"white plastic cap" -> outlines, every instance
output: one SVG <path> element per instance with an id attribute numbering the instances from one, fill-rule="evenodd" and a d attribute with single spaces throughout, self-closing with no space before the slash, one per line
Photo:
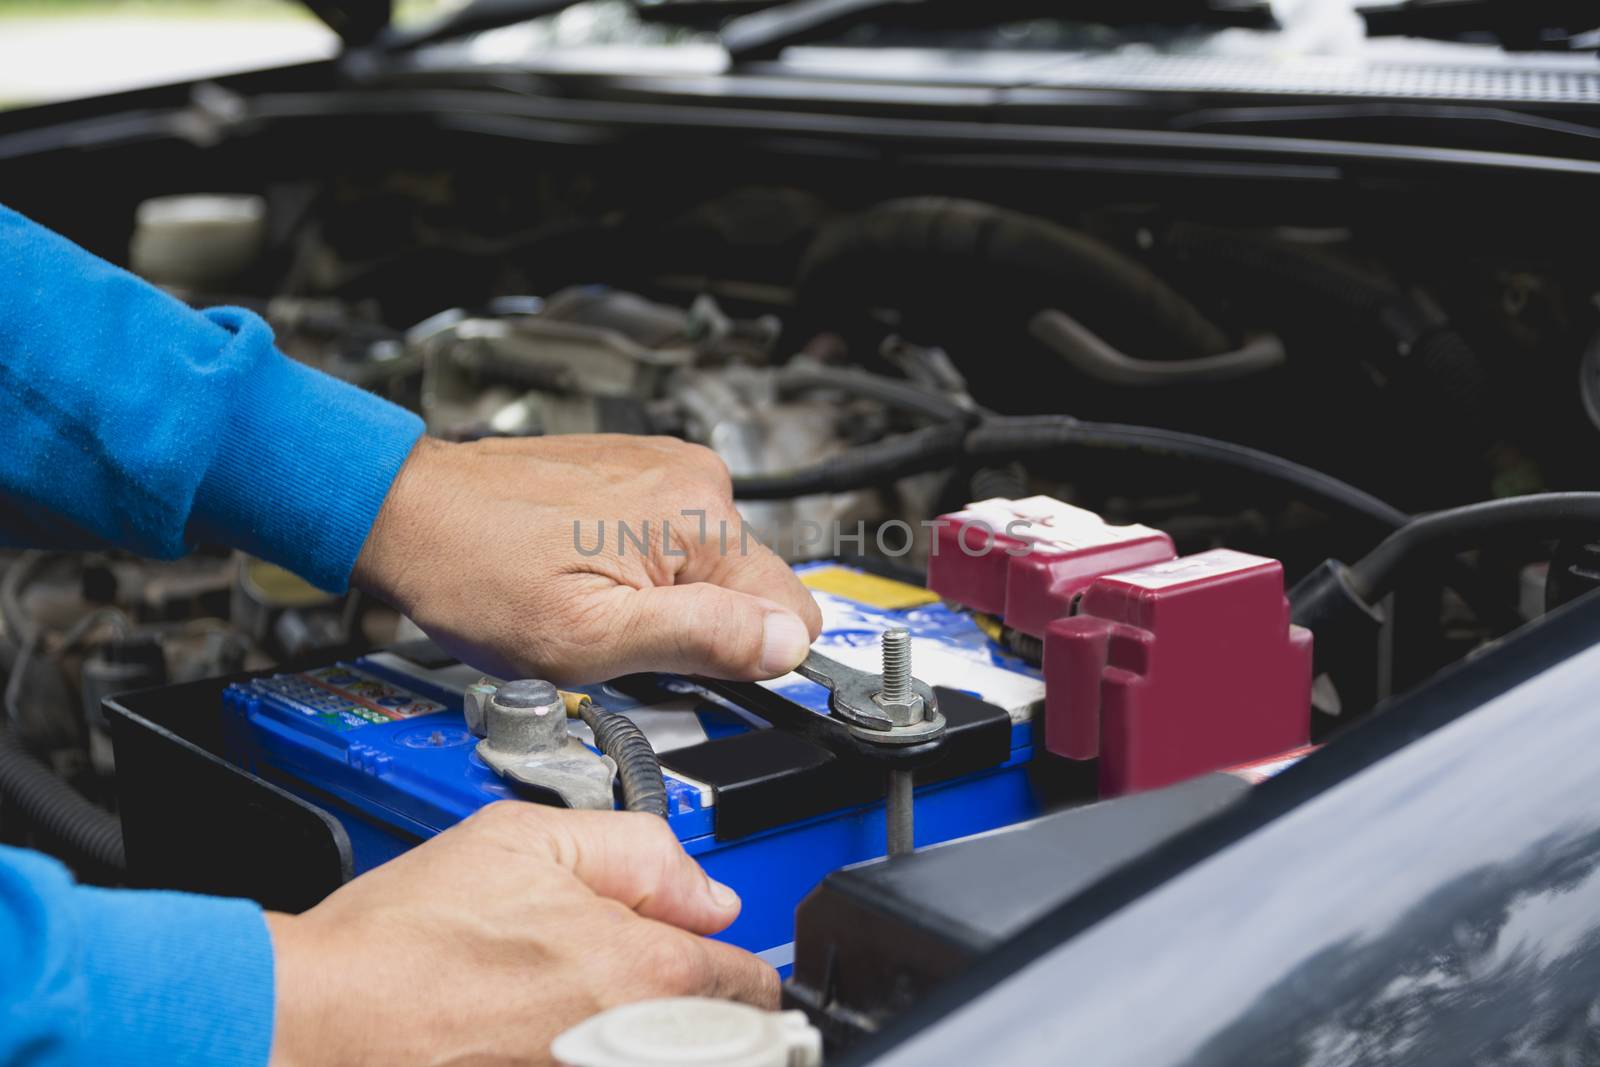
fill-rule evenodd
<path id="1" fill-rule="evenodd" d="M 263 245 L 266 225 L 266 203 L 260 196 L 228 194 L 184 194 L 147 199 L 138 206 L 129 260 L 133 271 L 154 283 L 189 288 L 224 285 L 255 262 Z"/>
<path id="2" fill-rule="evenodd" d="M 608 1010 L 557 1036 L 550 1049 L 555 1061 L 564 1067 L 816 1067 L 821 1064 L 821 1036 L 800 1011 L 767 1012 L 746 1005 L 714 999 L 687 997 L 644 1001 Z"/>

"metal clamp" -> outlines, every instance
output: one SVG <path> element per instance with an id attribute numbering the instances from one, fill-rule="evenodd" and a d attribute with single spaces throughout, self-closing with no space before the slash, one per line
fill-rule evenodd
<path id="1" fill-rule="evenodd" d="M 484 681 L 469 689 L 466 699 L 468 723 L 483 738 L 476 751 L 489 767 L 503 778 L 556 792 L 569 807 L 608 811 L 614 807 L 613 786 L 618 768 L 609 756 L 598 756 L 568 732 L 565 702 L 554 686 L 542 680 L 518 680 L 495 687 Z"/>

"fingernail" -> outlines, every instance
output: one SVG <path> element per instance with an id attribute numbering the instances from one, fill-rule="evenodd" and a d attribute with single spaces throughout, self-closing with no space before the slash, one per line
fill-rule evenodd
<path id="1" fill-rule="evenodd" d="M 772 612 L 765 616 L 760 668 L 765 673 L 771 676 L 781 675 L 791 670 L 805 658 L 810 648 L 810 636 L 803 622 L 795 616 L 781 612 Z"/>
<path id="2" fill-rule="evenodd" d="M 741 903 L 740 899 L 736 892 L 726 885 L 708 877 L 707 881 L 713 901 L 722 909 L 728 910 L 740 907 Z"/>

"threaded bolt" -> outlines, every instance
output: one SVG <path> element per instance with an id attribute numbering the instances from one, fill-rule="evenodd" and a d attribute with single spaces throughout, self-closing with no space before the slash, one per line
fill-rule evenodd
<path id="1" fill-rule="evenodd" d="M 911 687 L 912 672 L 911 665 L 911 647 L 909 631 L 904 628 L 887 629 L 882 635 L 882 698 L 885 703 L 909 703 L 913 695 Z"/>

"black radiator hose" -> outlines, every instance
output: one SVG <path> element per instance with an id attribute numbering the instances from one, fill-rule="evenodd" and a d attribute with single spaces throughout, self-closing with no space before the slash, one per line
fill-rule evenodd
<path id="1" fill-rule="evenodd" d="M 640 728 L 626 717 L 585 700 L 578 705 L 578 715 L 593 733 L 596 746 L 616 763 L 626 810 L 657 815 L 664 819 L 668 816 L 667 796 L 661 766 L 653 746 Z"/>
<path id="2" fill-rule="evenodd" d="M 120 822 L 115 816 L 96 806 L 29 753 L 8 730 L 0 729 L 0 798 L 34 825 L 45 838 L 64 849 L 70 858 L 81 859 L 107 871 L 126 870 L 126 858 Z"/>
<path id="3" fill-rule="evenodd" d="M 974 323 L 1013 319 L 1020 329 L 1040 309 L 1061 308 L 1122 350 L 1177 360 L 1225 352 L 1232 346 L 1226 334 L 1202 315 L 1186 298 L 1142 264 L 1100 240 L 1045 219 L 970 200 L 924 196 L 890 201 L 826 227 L 805 255 L 796 280 L 796 305 L 806 328 L 836 331 L 867 319 L 875 308 L 901 308 L 940 337 L 970 335 Z"/>

